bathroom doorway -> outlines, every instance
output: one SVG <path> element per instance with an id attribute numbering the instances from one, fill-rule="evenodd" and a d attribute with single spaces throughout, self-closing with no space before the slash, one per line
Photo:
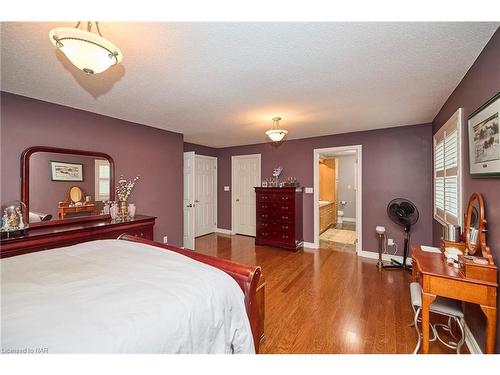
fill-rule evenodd
<path id="1" fill-rule="evenodd" d="M 361 246 L 361 146 L 336 147 L 314 150 L 314 219 L 315 247 L 328 248 L 334 248 L 338 250 L 352 252 L 360 252 Z"/>

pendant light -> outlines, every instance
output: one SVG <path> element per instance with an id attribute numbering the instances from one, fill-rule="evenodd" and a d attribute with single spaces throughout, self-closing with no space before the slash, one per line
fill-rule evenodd
<path id="1" fill-rule="evenodd" d="M 123 57 L 121 51 L 111 42 L 103 37 L 100 31 L 98 22 L 87 22 L 87 30 L 79 29 L 81 22 L 78 22 L 74 28 L 68 27 L 60 27 L 53 29 L 49 32 L 49 37 L 53 45 L 63 52 L 68 59 L 79 69 L 89 75 L 96 73 L 100 73 L 108 69 L 108 68 L 121 62 Z M 92 32 L 92 28 L 95 23 L 96 33 Z"/>
<path id="2" fill-rule="evenodd" d="M 273 121 L 273 126 L 271 130 L 266 131 L 266 135 L 274 142 L 278 142 L 282 141 L 284 137 L 288 134 L 288 131 L 280 128 L 279 125 L 279 121 L 282 119 L 279 117 L 275 117 L 271 120 Z"/>

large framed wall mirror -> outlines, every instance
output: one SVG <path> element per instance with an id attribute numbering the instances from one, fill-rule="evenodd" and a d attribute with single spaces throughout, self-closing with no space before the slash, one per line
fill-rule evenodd
<path id="1" fill-rule="evenodd" d="M 110 215 L 101 215 L 105 201 L 114 201 L 114 163 L 112 158 L 105 153 L 40 146 L 36 146 L 26 149 L 21 158 L 22 167 L 21 186 L 21 199 L 27 206 L 29 226 L 38 226 L 97 218 Z"/>

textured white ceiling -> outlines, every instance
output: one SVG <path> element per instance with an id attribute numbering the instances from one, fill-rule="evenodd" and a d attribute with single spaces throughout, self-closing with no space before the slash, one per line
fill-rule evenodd
<path id="1" fill-rule="evenodd" d="M 102 33 L 123 51 L 123 63 L 99 75 L 87 76 L 72 66 L 50 43 L 47 32 L 55 26 L 74 26 L 69 23 L 3 23 L 1 34 L 1 88 L 5 91 L 173 131 L 184 133 L 185 141 L 216 147 L 265 142 L 264 132 L 272 125 L 271 117 L 282 116 L 281 125 L 289 131 L 289 139 L 430 122 L 477 57 L 498 26 L 498 23 L 175 23 L 100 23 Z"/>

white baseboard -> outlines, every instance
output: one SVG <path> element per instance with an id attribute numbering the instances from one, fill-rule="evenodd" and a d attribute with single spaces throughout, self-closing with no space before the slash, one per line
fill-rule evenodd
<path id="1" fill-rule="evenodd" d="M 217 233 L 225 234 L 229 235 L 233 235 L 234 233 L 230 230 L 220 228 L 216 228 L 215 231 Z"/>
<path id="2" fill-rule="evenodd" d="M 372 259 L 378 259 L 378 252 L 366 251 L 362 250 L 357 252 L 358 256 L 359 256 Z M 401 263 L 403 262 L 403 257 L 398 255 L 384 254 L 382 254 L 382 260 L 388 262 L 392 259 L 393 259 Z M 411 257 L 407 257 L 406 263 L 407 265 L 411 265 Z"/>
<path id="3" fill-rule="evenodd" d="M 343 221 L 346 222 L 356 222 L 356 218 L 344 217 L 343 216 Z"/>
<path id="4" fill-rule="evenodd" d="M 471 354 L 483 354 L 483 353 L 474 336 L 473 335 L 464 319 L 462 319 L 462 323 L 464 327 L 465 335 L 465 342 Z"/>
<path id="5" fill-rule="evenodd" d="M 303 245 L 305 248 L 309 248 L 316 249 L 319 247 L 317 246 L 312 242 L 304 242 Z"/>

